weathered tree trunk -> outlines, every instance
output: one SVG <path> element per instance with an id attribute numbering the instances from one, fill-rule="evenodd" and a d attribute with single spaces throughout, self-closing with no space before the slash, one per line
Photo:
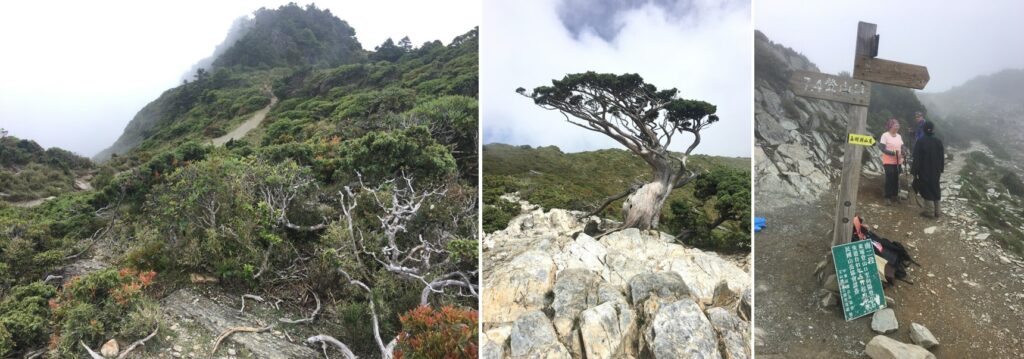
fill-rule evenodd
<path id="1" fill-rule="evenodd" d="M 644 185 L 626 199 L 623 204 L 623 215 L 624 221 L 623 228 L 637 228 L 641 230 L 648 230 L 657 228 L 661 210 L 673 188 L 675 177 L 666 166 L 655 171 L 655 180 Z"/>

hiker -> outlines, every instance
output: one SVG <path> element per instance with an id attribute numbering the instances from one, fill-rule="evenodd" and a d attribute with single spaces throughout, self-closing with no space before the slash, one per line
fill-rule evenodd
<path id="1" fill-rule="evenodd" d="M 888 205 L 892 205 L 896 201 L 898 201 L 899 187 L 899 178 L 903 141 L 901 136 L 898 132 L 900 128 L 899 120 L 891 117 L 886 124 L 887 131 L 881 135 L 878 144 L 882 152 L 882 159 L 885 176 L 884 196 Z"/>
<path id="2" fill-rule="evenodd" d="M 912 145 L 916 145 L 916 143 L 922 139 L 925 135 L 923 130 L 923 126 L 926 121 L 922 112 L 918 111 L 919 112 L 915 112 L 915 133 L 914 140 Z"/>
<path id="3" fill-rule="evenodd" d="M 944 150 L 942 142 L 934 136 L 934 123 L 926 121 L 922 126 L 924 136 L 914 147 L 914 160 L 911 169 L 911 173 L 918 184 L 919 193 L 925 201 L 925 211 L 920 215 L 930 218 L 938 218 L 940 214 L 940 198 L 941 194 L 940 183 L 940 176 L 944 169 Z M 928 201 L 934 206 L 932 211 L 928 211 Z"/>

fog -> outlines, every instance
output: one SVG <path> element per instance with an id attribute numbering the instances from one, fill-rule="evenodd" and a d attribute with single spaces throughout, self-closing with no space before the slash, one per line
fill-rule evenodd
<path id="1" fill-rule="evenodd" d="M 211 55 L 227 34 L 234 21 L 262 7 L 275 9 L 289 1 L 242 0 L 225 2 L 195 1 L 153 2 L 123 1 L 78 1 L 6 2 L 0 14 L 0 126 L 19 138 L 33 139 L 45 147 L 57 146 L 90 157 L 112 144 L 136 112 L 167 89 L 179 85 L 183 74 L 199 61 Z M 397 39 L 407 35 L 417 44 L 436 39 L 446 42 L 480 24 L 481 2 L 473 0 L 418 1 L 412 0 L 344 1 L 316 1 L 316 7 L 327 9 L 353 27 L 362 46 L 371 50 L 389 37 Z"/>
<path id="2" fill-rule="evenodd" d="M 979 75 L 991 74 L 1003 69 L 1024 67 L 1024 2 L 1005 0 L 977 2 L 940 2 L 919 0 L 907 1 L 854 0 L 838 1 L 819 1 L 778 0 L 774 1 L 757 1 L 755 5 L 755 26 L 773 41 L 792 48 L 805 55 L 824 72 L 836 74 L 842 71 L 852 72 L 857 23 L 863 21 L 878 24 L 877 32 L 880 36 L 879 58 L 927 66 L 931 79 L 924 92 L 942 92 Z"/>
<path id="3" fill-rule="evenodd" d="M 622 146 L 602 134 L 584 130 L 570 124 L 557 112 L 543 110 L 513 91 L 520 86 L 529 89 L 545 85 L 568 74 L 589 71 L 617 73 L 636 73 L 659 88 L 678 88 L 682 98 L 704 100 L 717 106 L 721 121 L 702 132 L 702 141 L 696 153 L 747 157 L 751 156 L 752 76 L 752 30 L 749 3 L 745 1 L 629 0 L 572 0 L 550 1 L 529 0 L 525 1 L 486 3 L 481 31 L 481 102 L 484 142 L 539 146 L 556 145 L 563 150 L 572 152 Z M 692 138 L 686 133 L 674 141 L 672 150 L 683 150 Z"/>

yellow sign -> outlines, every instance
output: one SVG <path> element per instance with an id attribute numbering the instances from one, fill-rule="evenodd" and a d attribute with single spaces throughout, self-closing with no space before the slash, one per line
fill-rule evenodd
<path id="1" fill-rule="evenodd" d="M 848 134 L 848 143 L 851 144 L 866 146 L 871 146 L 875 144 L 876 140 L 872 136 L 868 135 L 852 134 Z"/>

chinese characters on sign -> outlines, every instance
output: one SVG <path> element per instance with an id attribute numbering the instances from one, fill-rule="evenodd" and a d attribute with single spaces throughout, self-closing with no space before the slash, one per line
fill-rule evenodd
<path id="1" fill-rule="evenodd" d="M 875 259 L 875 255 L 870 240 L 864 240 L 839 245 L 832 247 L 833 260 L 835 265 L 836 275 L 840 290 L 845 319 L 849 321 L 885 308 L 884 294 Z"/>
<path id="2" fill-rule="evenodd" d="M 790 89 L 798 96 L 821 99 L 863 106 L 867 106 L 870 100 L 870 84 L 864 81 L 851 78 L 807 71 L 798 70 L 793 72 L 790 79 Z"/>

